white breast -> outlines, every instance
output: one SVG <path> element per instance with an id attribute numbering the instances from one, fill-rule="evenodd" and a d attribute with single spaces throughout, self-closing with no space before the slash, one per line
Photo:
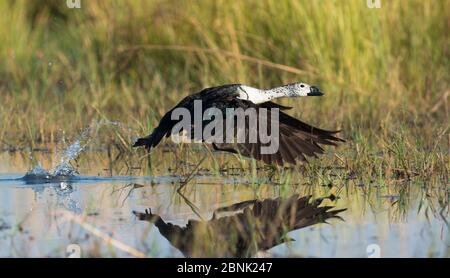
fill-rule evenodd
<path id="1" fill-rule="evenodd" d="M 241 85 L 239 89 L 240 94 L 238 98 L 250 101 L 256 104 L 263 103 L 268 101 L 272 99 L 271 98 L 270 94 L 265 93 L 264 90 L 259 89 L 243 85 Z"/>

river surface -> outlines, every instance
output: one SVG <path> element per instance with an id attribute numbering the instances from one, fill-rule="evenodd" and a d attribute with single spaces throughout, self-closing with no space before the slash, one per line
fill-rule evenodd
<path id="1" fill-rule="evenodd" d="M 70 256 L 93 257 L 142 257 L 228 256 L 287 257 L 450 257 L 450 241 L 448 221 L 448 202 L 449 190 L 448 181 L 436 180 L 431 187 L 420 181 L 391 185 L 360 185 L 350 182 L 336 188 L 298 183 L 295 187 L 275 184 L 268 179 L 236 175 L 221 175 L 198 172 L 180 193 L 176 191 L 186 176 L 174 174 L 171 169 L 163 169 L 151 175 L 124 169 L 126 162 L 111 166 L 107 153 L 85 153 L 83 159 L 76 162 L 77 175 L 56 180 L 26 180 L 22 177 L 33 167 L 27 154 L 0 152 L 0 257 L 65 257 Z M 276 236 L 263 234 L 257 240 L 252 236 L 251 244 L 234 246 L 235 241 L 227 239 L 231 232 L 246 239 L 245 233 L 252 234 L 251 227 L 272 227 L 277 223 L 264 223 L 268 216 L 256 217 L 250 207 L 247 219 L 236 221 L 233 217 L 246 201 L 261 202 L 278 199 L 278 203 L 268 203 L 275 210 L 286 200 L 298 200 L 311 195 L 310 202 L 318 198 L 332 196 L 331 200 L 326 198 L 321 204 L 333 206 L 332 210 L 347 209 L 336 214 L 341 218 L 329 218 L 326 223 L 316 223 L 296 229 L 293 225 L 281 241 Z M 37 158 L 45 168 L 49 169 L 56 164 L 54 155 L 42 153 Z M 189 221 L 203 224 L 207 228 L 187 229 L 186 225 Z M 217 209 L 231 206 L 232 209 L 217 217 Z M 227 217 L 225 229 L 213 219 Z M 145 210 L 151 217 L 145 218 Z"/>

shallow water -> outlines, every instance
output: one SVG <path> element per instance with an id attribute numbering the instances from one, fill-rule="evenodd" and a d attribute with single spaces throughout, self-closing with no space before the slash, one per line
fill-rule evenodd
<path id="1" fill-rule="evenodd" d="M 210 221 L 216 209 L 252 199 L 262 200 L 280 197 L 288 198 L 296 194 L 300 196 L 313 195 L 312 199 L 331 195 L 338 196 L 336 200 L 325 200 L 323 204 L 346 210 L 338 214 L 344 221 L 337 219 L 329 219 L 327 224 L 322 223 L 291 231 L 286 235 L 295 241 L 277 244 L 270 249 L 247 253 L 252 256 L 349 257 L 361 257 L 376 256 L 387 257 L 450 257 L 450 241 L 448 221 L 449 185 L 443 181 L 436 181 L 424 190 L 424 182 L 416 181 L 407 184 L 363 186 L 349 182 L 339 187 L 313 186 L 297 182 L 295 186 L 277 184 L 272 180 L 265 178 L 254 179 L 247 175 L 220 175 L 204 173 L 194 176 L 181 195 L 176 190 L 186 175 L 175 175 L 166 163 L 151 174 L 129 167 L 122 167 L 129 162 L 119 160 L 112 164 L 106 153 L 88 153 L 75 164 L 80 175 L 55 182 L 32 182 L 21 179 L 31 166 L 28 156 L 23 154 L 0 153 L 0 257 L 65 257 L 70 255 L 71 243 L 80 246 L 80 256 L 115 256 L 181 257 L 189 253 L 178 245 L 151 222 L 139 220 L 132 211 L 144 212 L 148 208 L 165 222 L 183 227 L 190 219 Z M 54 155 L 45 153 L 37 156 L 44 168 L 51 169 L 58 160 Z M 214 234 L 207 239 L 225 246 L 229 242 Z M 197 235 L 196 239 L 210 244 L 203 235 Z"/>

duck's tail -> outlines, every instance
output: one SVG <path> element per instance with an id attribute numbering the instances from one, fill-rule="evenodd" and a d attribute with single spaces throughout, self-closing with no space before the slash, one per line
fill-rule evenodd
<path id="1" fill-rule="evenodd" d="M 152 145 L 152 143 L 151 136 L 146 136 L 148 137 L 139 138 L 136 140 L 132 147 L 136 147 L 145 146 L 146 149 L 150 149 Z"/>

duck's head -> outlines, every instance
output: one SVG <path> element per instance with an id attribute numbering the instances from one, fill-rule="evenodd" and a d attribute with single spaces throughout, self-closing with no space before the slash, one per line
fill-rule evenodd
<path id="1" fill-rule="evenodd" d="M 324 95 L 317 87 L 308 85 L 309 84 L 303 83 L 293 83 L 285 86 L 288 89 L 290 98 L 291 97 L 304 96 L 320 96 Z"/>

